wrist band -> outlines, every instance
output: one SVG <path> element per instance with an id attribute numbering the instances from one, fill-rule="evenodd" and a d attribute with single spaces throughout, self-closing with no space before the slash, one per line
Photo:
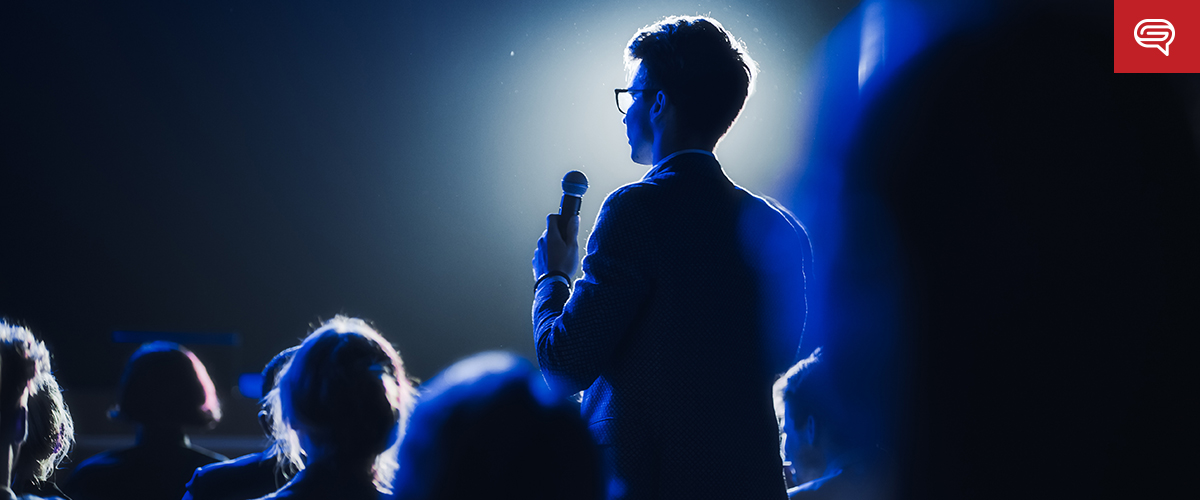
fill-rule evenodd
<path id="1" fill-rule="evenodd" d="M 570 277 L 564 273 L 560 271 L 551 271 L 544 274 L 537 279 L 534 286 L 534 290 L 537 290 L 541 283 L 547 279 L 557 276 L 564 279 L 568 287 L 570 287 Z"/>

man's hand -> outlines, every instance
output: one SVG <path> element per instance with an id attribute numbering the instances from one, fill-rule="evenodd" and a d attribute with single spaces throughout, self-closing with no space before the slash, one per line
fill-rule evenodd
<path id="1" fill-rule="evenodd" d="M 547 217 L 547 228 L 539 238 L 532 262 L 533 272 L 535 279 L 549 272 L 558 271 L 569 277 L 573 277 L 578 269 L 580 260 L 577 239 L 580 221 L 579 216 L 571 216 L 565 220 L 565 234 L 559 231 L 559 222 L 564 216 L 550 213 Z"/>

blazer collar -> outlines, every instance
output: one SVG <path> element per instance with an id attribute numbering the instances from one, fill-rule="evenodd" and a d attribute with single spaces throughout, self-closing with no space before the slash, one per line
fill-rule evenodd
<path id="1" fill-rule="evenodd" d="M 716 167 L 719 171 L 720 166 L 714 154 L 709 151 L 697 149 L 685 149 L 673 153 L 662 159 L 647 172 L 642 180 L 647 180 L 670 173 L 679 173 L 709 166 Z"/>

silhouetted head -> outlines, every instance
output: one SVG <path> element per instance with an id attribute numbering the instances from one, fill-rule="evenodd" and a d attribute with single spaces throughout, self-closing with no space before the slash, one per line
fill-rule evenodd
<path id="1" fill-rule="evenodd" d="M 27 431 L 27 403 L 30 396 L 36 393 L 38 388 L 36 382 L 40 376 L 48 376 L 50 369 L 49 355 L 43 343 L 35 339 L 31 332 L 25 328 L 0 321 L 0 446 L 10 446 L 17 450 L 25 440 Z"/>
<path id="2" fill-rule="evenodd" d="M 828 461 L 837 454 L 860 444 L 852 440 L 852 426 L 833 386 L 831 368 L 823 358 L 822 350 L 819 346 L 806 358 L 796 363 L 775 383 L 773 388 L 775 409 L 781 432 L 781 451 L 785 461 L 790 461 L 801 476 L 824 470 Z M 814 477 L 801 477 L 799 482 L 810 481 Z"/>
<path id="3" fill-rule="evenodd" d="M 261 386 L 261 393 L 263 397 L 260 402 L 261 408 L 258 416 L 260 425 L 268 436 L 272 435 L 273 420 L 272 407 L 269 403 L 269 394 L 277 385 L 279 375 L 283 368 L 294 356 L 300 346 L 294 346 L 282 351 L 271 359 L 265 367 L 261 374 L 262 381 Z"/>
<path id="4" fill-rule="evenodd" d="M 675 108 L 679 134 L 715 145 L 734 123 L 752 90 L 757 66 L 748 54 L 745 45 L 734 37 L 716 20 L 708 17 L 673 16 L 641 29 L 628 43 L 625 60 L 633 81 L 630 88 L 648 88 L 661 91 Z M 631 94 L 643 105 L 648 106 L 656 100 L 656 91 Z M 649 124 L 639 123 L 633 107 L 627 113 L 627 126 L 641 128 Z M 631 140 L 635 131 L 630 130 Z"/>
<path id="5" fill-rule="evenodd" d="M 453 365 L 423 386 L 421 401 L 413 413 L 408 432 L 400 448 L 400 468 L 394 488 L 397 500 L 440 500 L 486 498 L 531 500 L 544 499 L 603 499 L 605 483 L 598 451 L 576 408 L 564 400 L 553 397 L 536 369 L 528 361 L 509 353 L 489 352 L 476 355 Z"/>
<path id="6" fill-rule="evenodd" d="M 361 319 L 337 316 L 324 324 L 307 337 L 281 372 L 277 386 L 268 397 L 276 412 L 275 423 L 276 449 L 283 461 L 299 469 L 305 468 L 300 456 L 331 458 L 350 465 L 374 457 L 376 480 L 381 486 L 390 482 L 390 476 L 395 467 L 394 455 L 387 452 L 401 436 L 415 396 L 397 352 L 378 332 Z"/>
<path id="7" fill-rule="evenodd" d="M 144 344 L 131 357 L 126 366 L 118 388 L 118 404 L 109 414 L 112 418 L 131 422 L 146 426 L 171 428 L 189 426 L 209 427 L 216 424 L 221 419 L 221 410 L 213 383 L 203 363 L 189 350 L 175 343 L 161 341 Z"/>
<path id="8" fill-rule="evenodd" d="M 56 468 L 67 456 L 74 444 L 74 430 L 72 417 L 63 399 L 60 387 L 50 370 L 43 371 L 39 370 L 34 380 L 34 392 L 28 399 L 28 433 L 14 470 L 16 480 L 36 483 L 48 480 Z"/>

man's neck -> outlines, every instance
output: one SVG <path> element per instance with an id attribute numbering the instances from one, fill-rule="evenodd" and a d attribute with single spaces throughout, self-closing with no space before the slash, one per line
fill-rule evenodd
<path id="1" fill-rule="evenodd" d="M 671 139 L 672 134 L 665 131 L 657 131 L 656 137 L 652 147 L 652 165 L 660 165 L 664 159 L 674 153 L 686 150 L 697 150 L 706 151 L 711 153 L 715 148 L 715 144 L 704 141 L 692 139 Z"/>
<path id="2" fill-rule="evenodd" d="M 655 163 L 651 168 L 656 168 L 662 166 L 662 165 L 680 155 L 689 153 L 702 154 L 709 156 L 715 159 L 715 155 L 711 151 L 700 149 L 685 149 L 676 151 L 666 156 Z"/>

